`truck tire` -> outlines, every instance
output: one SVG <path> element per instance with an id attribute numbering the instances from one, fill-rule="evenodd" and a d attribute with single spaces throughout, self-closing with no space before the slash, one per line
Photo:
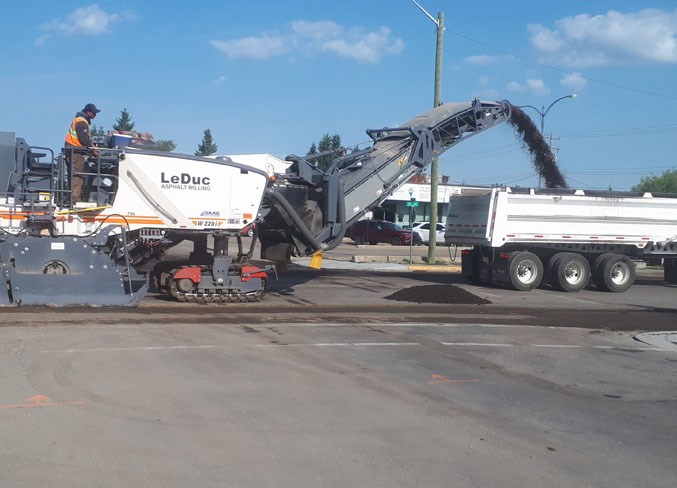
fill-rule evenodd
<path id="1" fill-rule="evenodd" d="M 355 234 L 354 240 L 355 244 L 359 246 L 360 245 L 364 245 L 366 241 L 364 236 L 360 234 L 356 235 Z"/>
<path id="2" fill-rule="evenodd" d="M 635 264 L 625 255 L 616 254 L 612 254 L 602 259 L 599 264 L 596 284 L 604 291 L 616 293 L 622 293 L 628 290 L 634 283 L 636 276 Z"/>
<path id="3" fill-rule="evenodd" d="M 393 236 L 390 241 L 391 245 L 395 246 L 399 246 L 403 243 L 402 242 L 401 238 L 397 236 Z"/>
<path id="4" fill-rule="evenodd" d="M 564 252 L 554 255 L 551 259 L 548 266 L 548 280 L 554 290 L 569 292 L 577 292 L 585 288 L 589 283 L 591 276 L 591 270 L 590 265 L 587 259 L 578 253 L 568 253 Z"/>
<path id="5" fill-rule="evenodd" d="M 664 280 L 668 283 L 674 284 L 677 283 L 677 258 L 664 258 L 663 264 L 664 272 Z"/>
<path id="6" fill-rule="evenodd" d="M 527 251 L 514 252 L 510 259 L 509 268 L 509 283 L 512 288 L 521 291 L 529 291 L 539 286 L 543 278 L 543 266 L 539 257 L 532 253 Z"/>
<path id="7" fill-rule="evenodd" d="M 604 260 L 614 255 L 613 253 L 604 253 L 597 256 L 592 262 L 591 266 L 592 280 L 598 289 L 602 290 L 604 281 L 602 275 L 600 268 Z"/>

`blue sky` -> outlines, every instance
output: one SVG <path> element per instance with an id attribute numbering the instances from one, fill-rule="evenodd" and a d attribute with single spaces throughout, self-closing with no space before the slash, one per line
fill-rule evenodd
<path id="1" fill-rule="evenodd" d="M 12 131 L 32 144 L 58 149 L 74 113 L 91 101 L 103 109 L 94 123 L 108 129 L 126 107 L 139 129 L 176 142 L 178 152 L 194 153 L 205 129 L 209 127 L 221 154 L 270 153 L 278 157 L 304 153 L 326 133 L 340 135 L 345 146 L 367 143 L 366 129 L 397 125 L 432 107 L 436 32 L 434 24 L 409 0 L 242 0 L 190 2 L 125 0 L 112 2 L 35 1 L 3 3 L 3 28 L 0 32 L 0 130 Z M 559 101 L 545 119 L 545 134 L 552 134 L 561 169 L 571 187 L 628 189 L 642 177 L 677 167 L 677 6 L 674 1 L 484 1 L 418 0 L 436 18 L 439 11 L 445 14 L 442 100 L 449 102 L 507 99 L 515 105 L 545 107 L 561 96 L 576 93 L 578 98 Z M 440 158 L 440 171 L 459 183 L 533 185 L 538 182 L 530 161 L 507 123 L 456 146 Z M 536 111 L 526 110 L 541 125 Z"/>

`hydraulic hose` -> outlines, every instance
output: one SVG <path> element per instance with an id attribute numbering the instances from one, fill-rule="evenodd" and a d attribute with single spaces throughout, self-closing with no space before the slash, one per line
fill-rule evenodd
<path id="1" fill-rule="evenodd" d="M 342 241 L 345 235 L 346 229 L 345 204 L 345 198 L 344 187 L 343 182 L 339 180 L 337 208 L 338 218 L 339 216 L 340 231 L 338 235 L 328 243 L 327 242 L 325 250 L 331 250 L 337 247 Z"/>
<path id="2" fill-rule="evenodd" d="M 329 243 L 322 243 L 317 238 L 308 228 L 294 209 L 285 197 L 272 189 L 266 190 L 266 195 L 282 207 L 292 221 L 294 225 L 302 235 L 305 243 L 315 250 L 331 250 L 338 246 L 342 240 L 345 234 L 345 225 L 346 221 L 345 214 L 345 197 L 343 189 L 343 183 L 339 181 L 337 209 L 340 227 L 341 229 L 338 235 L 333 238 Z M 322 230 L 328 229 L 326 225 Z"/>

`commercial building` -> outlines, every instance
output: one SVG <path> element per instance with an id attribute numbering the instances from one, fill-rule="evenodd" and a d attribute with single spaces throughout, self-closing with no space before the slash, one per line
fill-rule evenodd
<path id="1" fill-rule="evenodd" d="M 390 221 L 406 227 L 413 222 L 429 221 L 431 208 L 430 181 L 430 175 L 416 175 L 394 193 L 379 207 L 373 209 L 371 218 Z M 437 205 L 438 213 L 438 221 L 445 222 L 448 210 L 450 198 L 464 190 L 477 187 L 472 187 L 460 185 L 448 185 L 448 176 L 439 176 Z M 412 197 L 418 203 L 415 207 L 406 205 L 412 201 Z"/>

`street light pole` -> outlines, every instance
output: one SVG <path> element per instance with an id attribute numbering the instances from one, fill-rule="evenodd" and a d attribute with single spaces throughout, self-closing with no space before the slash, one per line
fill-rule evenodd
<path id="1" fill-rule="evenodd" d="M 436 19 L 425 10 L 416 0 L 411 0 L 436 26 L 437 35 L 436 48 L 435 71 L 434 94 L 434 102 L 433 107 L 438 107 L 441 103 L 441 77 L 443 53 L 444 17 L 444 12 L 438 12 L 438 18 Z M 431 187 L 430 196 L 431 208 L 430 215 L 431 229 L 436 227 L 438 216 L 437 206 L 438 188 L 438 165 L 438 157 L 434 155 L 431 166 Z M 428 250 L 428 264 L 435 264 L 436 258 L 436 239 L 429 239 Z"/>
<path id="2" fill-rule="evenodd" d="M 537 112 L 540 117 L 540 131 L 542 136 L 545 137 L 544 131 L 544 127 L 545 119 L 547 115 L 554 105 L 560 101 L 566 99 L 573 99 L 577 98 L 577 94 L 570 94 L 559 98 L 553 101 L 546 109 L 544 105 L 540 110 L 536 107 L 531 105 L 522 105 L 518 108 L 530 108 Z M 541 175 L 539 171 L 539 181 L 538 185 L 541 186 Z M 551 140 L 548 144 L 551 149 Z"/>

